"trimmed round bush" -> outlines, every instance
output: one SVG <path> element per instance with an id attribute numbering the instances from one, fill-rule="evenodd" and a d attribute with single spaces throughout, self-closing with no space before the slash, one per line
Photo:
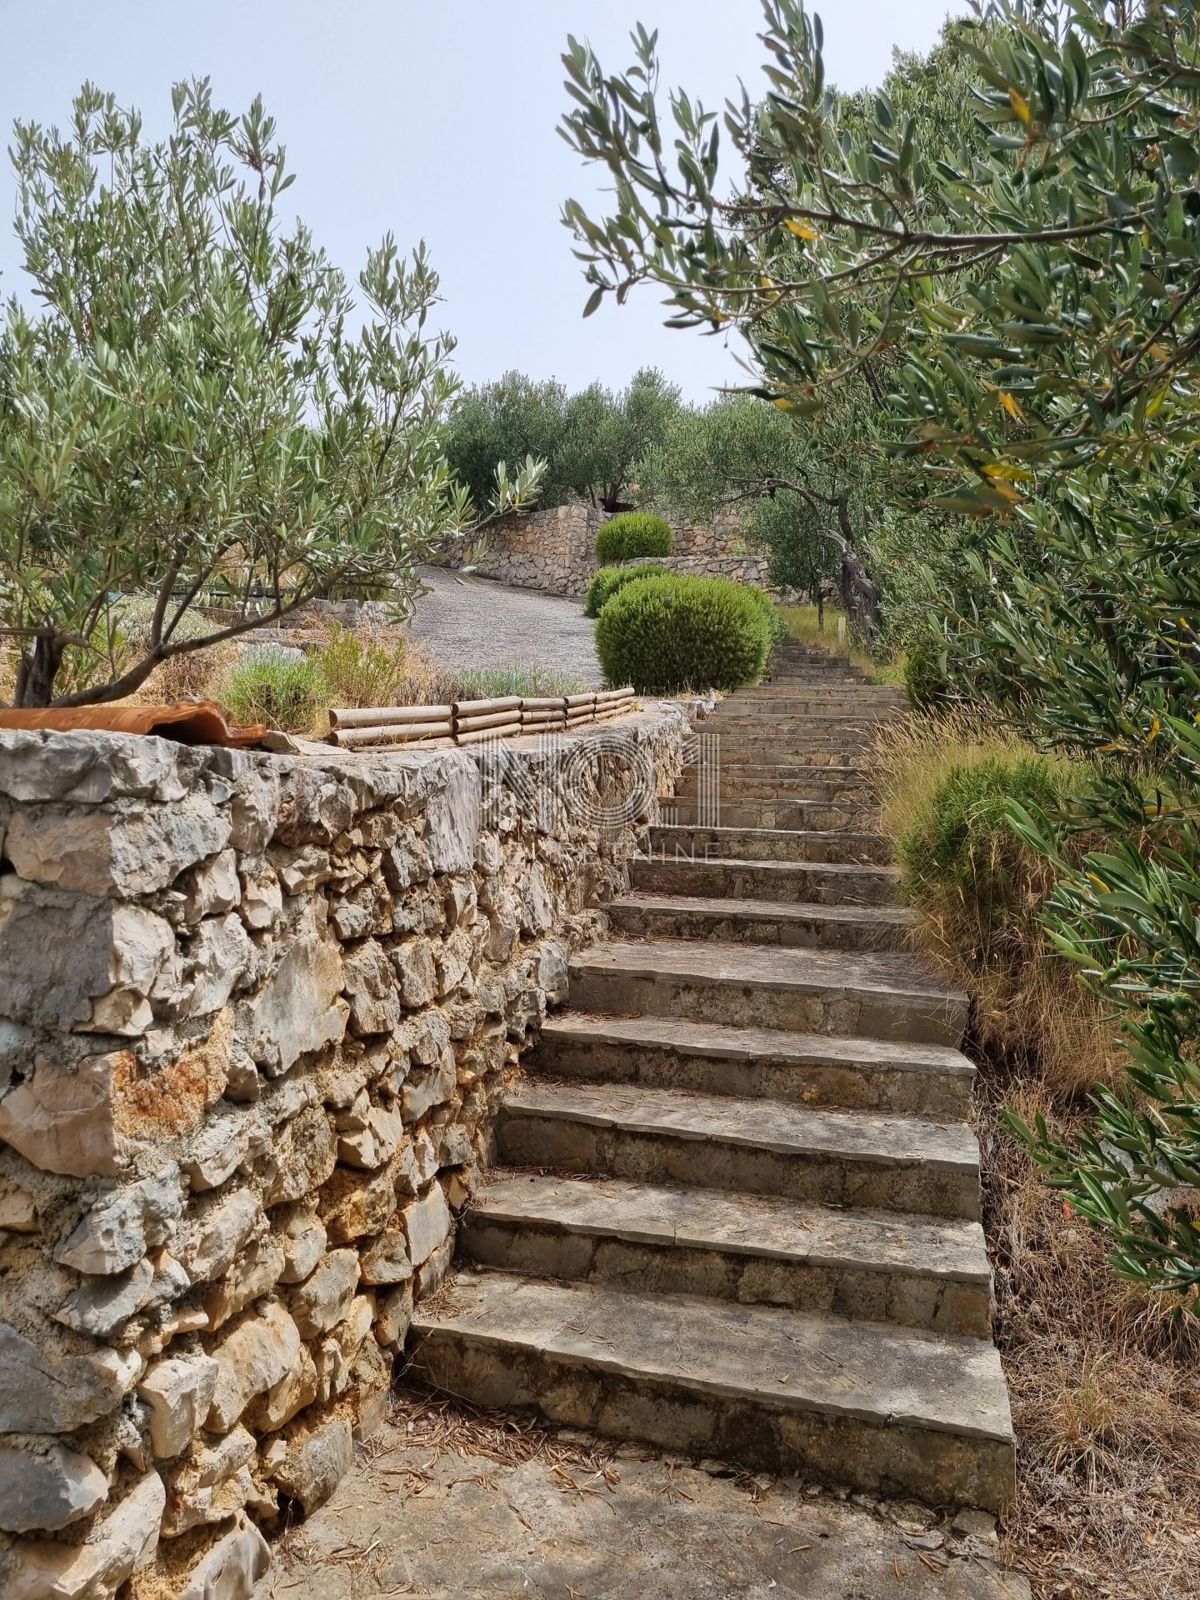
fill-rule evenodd
<path id="1" fill-rule="evenodd" d="M 671 554 L 672 536 L 670 525 L 661 517 L 650 513 L 634 512 L 621 514 L 612 518 L 601 527 L 596 540 L 595 553 L 597 560 L 604 566 L 648 557 L 664 557 Z"/>
<path id="2" fill-rule="evenodd" d="M 597 651 L 610 684 L 631 684 L 638 692 L 667 693 L 687 688 L 731 689 L 761 679 L 772 642 L 766 617 L 744 586 L 720 578 L 700 579 L 657 573 L 626 584 L 604 604 L 596 628 Z"/>
<path id="3" fill-rule="evenodd" d="M 619 567 L 603 567 L 595 573 L 588 588 L 584 611 L 584 615 L 591 618 L 597 618 L 608 600 L 629 582 L 643 577 L 664 575 L 662 569 L 651 565 L 632 565 Z"/>

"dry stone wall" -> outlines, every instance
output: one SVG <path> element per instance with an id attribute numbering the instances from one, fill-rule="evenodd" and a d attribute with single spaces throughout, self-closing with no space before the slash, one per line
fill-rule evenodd
<path id="1" fill-rule="evenodd" d="M 575 502 L 504 518 L 486 532 L 486 550 L 476 569 L 483 575 L 514 586 L 567 597 L 583 597 L 598 565 L 594 555 L 596 536 L 608 514 L 583 502 Z M 673 554 L 659 563 L 673 570 L 699 576 L 723 576 L 762 587 L 786 604 L 799 603 L 800 594 L 772 583 L 765 557 L 747 548 L 740 519 L 733 511 L 722 512 L 711 524 L 694 524 L 669 516 L 673 532 Z"/>
<path id="2" fill-rule="evenodd" d="M 487 1156 L 495 1099 L 547 1007 L 565 995 L 569 951 L 598 934 L 654 791 L 671 792 L 687 725 L 666 707 L 578 739 L 510 744 L 505 764 L 468 751 L 276 757 L 104 734 L 0 733 L 0 1592 L 9 1600 L 243 1599 L 269 1563 L 265 1534 L 326 1498 L 381 1415 L 414 1302 L 438 1285 L 453 1253 L 454 1225 Z"/>

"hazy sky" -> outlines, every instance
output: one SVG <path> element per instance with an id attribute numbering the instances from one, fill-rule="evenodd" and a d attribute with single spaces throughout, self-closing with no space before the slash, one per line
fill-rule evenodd
<path id="1" fill-rule="evenodd" d="M 590 39 L 608 71 L 629 64 L 628 30 L 639 20 L 659 28 L 664 79 L 719 107 L 741 75 L 755 94 L 761 89 L 760 0 L 433 0 L 199 0 L 0 0 L 0 118 L 66 122 L 73 93 L 88 78 L 143 111 L 149 135 L 165 132 L 173 80 L 209 74 L 218 102 L 240 112 L 259 91 L 276 120 L 298 180 L 287 196 L 340 266 L 356 273 L 366 248 L 390 228 L 403 246 L 425 237 L 443 282 L 443 323 L 459 337 L 458 366 L 469 381 L 488 379 L 513 366 L 578 387 L 595 378 L 620 386 L 640 364 L 658 364 L 695 399 L 737 373 L 720 341 L 662 328 L 659 300 L 651 289 L 582 321 L 585 288 L 558 210 L 568 194 L 586 201 L 598 187 L 554 129 L 566 105 L 560 56 L 568 31 Z M 928 48 L 948 11 L 966 8 L 949 0 L 828 0 L 824 6 L 827 74 L 844 89 L 879 81 L 895 47 Z M 0 294 L 19 288 L 19 266 L 10 226 L 14 185 L 6 159 L 0 172 Z"/>

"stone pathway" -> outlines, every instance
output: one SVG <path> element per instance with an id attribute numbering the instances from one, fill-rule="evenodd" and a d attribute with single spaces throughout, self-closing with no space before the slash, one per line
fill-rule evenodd
<path id="1" fill-rule="evenodd" d="M 575 1595 L 580 1600 L 647 1591 L 693 1598 L 758 1594 L 996 1599 L 1028 1591 L 935 1527 L 924 1545 L 868 1509 L 878 1497 L 999 1510 L 1013 1494 L 1014 1452 L 1007 1391 L 991 1336 L 991 1278 L 980 1221 L 978 1150 L 967 1120 L 973 1069 L 960 1050 L 966 997 L 942 984 L 909 949 L 911 916 L 897 905 L 865 762 L 874 719 L 897 711 L 897 691 L 871 687 L 833 658 L 790 646 L 772 682 L 724 701 L 707 730 L 720 732 L 720 825 L 701 806 L 701 779 L 686 776 L 671 824 L 654 828 L 627 895 L 612 908 L 611 940 L 573 959 L 569 1008 L 547 1022 L 533 1072 L 510 1092 L 496 1130 L 497 1165 L 462 1223 L 459 1273 L 413 1320 L 413 1377 L 446 1395 L 665 1451 L 564 1502 L 534 1469 L 431 1465 L 438 1492 L 413 1498 L 375 1533 L 398 1588 L 280 1588 L 279 1594 Z M 335 1545 L 350 1516 L 365 1531 L 353 1485 L 302 1530 L 310 1549 Z M 704 1458 L 731 1463 L 744 1488 L 682 1464 Z M 770 1517 L 744 1495 L 750 1472 L 770 1487 Z M 403 1431 L 386 1435 L 381 1449 L 412 1461 Z"/>
<path id="2" fill-rule="evenodd" d="M 594 624 L 584 617 L 579 602 L 515 588 L 438 568 L 421 568 L 420 577 L 429 590 L 416 604 L 408 635 L 437 666 L 454 670 L 536 665 L 579 680 L 585 687 L 602 686 L 603 676 L 594 647 Z"/>

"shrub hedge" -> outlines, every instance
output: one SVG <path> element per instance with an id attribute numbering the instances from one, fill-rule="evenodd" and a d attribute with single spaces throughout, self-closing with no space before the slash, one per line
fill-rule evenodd
<path id="1" fill-rule="evenodd" d="M 262 649 L 245 655 L 232 669 L 222 688 L 222 698 L 237 722 L 246 724 L 261 723 L 286 732 L 307 732 L 313 730 L 320 712 L 329 705 L 330 686 L 318 660 L 311 657 L 294 657 L 281 650 Z"/>
<path id="2" fill-rule="evenodd" d="M 598 617 L 603 607 L 609 599 L 629 582 L 642 577 L 664 575 L 663 569 L 650 565 L 632 565 L 630 566 L 602 567 L 594 575 L 588 588 L 584 610 L 585 616 L 593 619 Z"/>
<path id="3" fill-rule="evenodd" d="M 672 535 L 670 526 L 662 517 L 648 513 L 635 512 L 621 514 L 610 519 L 599 529 L 595 549 L 596 558 L 603 566 L 648 557 L 661 557 L 671 555 Z"/>
<path id="4" fill-rule="evenodd" d="M 721 578 L 693 578 L 672 574 L 654 574 L 628 583 L 604 604 L 595 630 L 598 655 L 611 684 L 631 683 L 638 692 L 667 693 L 686 688 L 733 689 L 762 677 L 772 642 L 767 616 L 749 588 Z"/>

